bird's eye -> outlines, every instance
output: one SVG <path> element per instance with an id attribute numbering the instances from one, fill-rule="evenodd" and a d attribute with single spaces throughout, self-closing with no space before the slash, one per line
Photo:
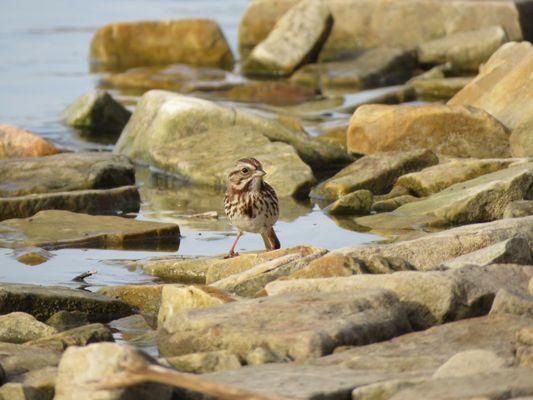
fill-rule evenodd
<path id="1" fill-rule="evenodd" d="M 241 171 L 244 175 L 245 174 L 249 172 L 248 168 L 242 168 Z"/>

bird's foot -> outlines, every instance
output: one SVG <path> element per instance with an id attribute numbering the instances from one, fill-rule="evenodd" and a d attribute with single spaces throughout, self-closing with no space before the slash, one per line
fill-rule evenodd
<path id="1" fill-rule="evenodd" d="M 239 256 L 239 253 L 232 251 L 230 251 L 225 257 L 224 255 L 224 259 L 227 259 Z"/>

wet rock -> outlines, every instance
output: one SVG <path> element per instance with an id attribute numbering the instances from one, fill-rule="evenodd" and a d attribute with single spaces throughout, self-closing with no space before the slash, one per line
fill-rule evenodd
<path id="1" fill-rule="evenodd" d="M 437 64 L 451 63 L 452 69 L 466 71 L 477 71 L 480 65 L 489 59 L 490 56 L 502 45 L 507 41 L 507 36 L 504 30 L 498 26 L 494 26 L 478 30 L 459 32 L 426 42 L 422 44 L 418 47 L 418 59 L 420 63 Z"/>
<path id="2" fill-rule="evenodd" d="M 57 379 L 55 400 L 73 400 L 82 398 L 88 400 L 108 400 L 131 399 L 162 400 L 170 399 L 172 395 L 172 388 L 157 383 L 142 383 L 123 389 L 106 390 L 95 388 L 94 382 L 98 382 L 123 371 L 123 363 L 128 359 L 135 359 L 141 357 L 153 362 L 149 357 L 130 346 L 107 343 L 90 344 L 85 347 L 69 347 L 64 353 L 59 366 Z"/>
<path id="3" fill-rule="evenodd" d="M 220 371 L 233 370 L 241 367 L 241 363 L 238 357 L 234 353 L 224 350 L 216 351 L 195 353 L 174 357 L 170 357 L 165 359 L 170 365 L 179 371 L 191 373 L 206 373 Z"/>
<path id="4" fill-rule="evenodd" d="M 384 45 L 409 49 L 435 38 L 463 31 L 471 31 L 493 26 L 501 26 L 508 35 L 510 40 L 522 40 L 522 27 L 527 32 L 527 24 L 521 27 L 520 21 L 528 21 L 527 7 L 518 11 L 515 3 L 496 3 L 488 1 L 478 2 L 451 3 L 438 1 L 410 1 L 391 4 L 387 1 L 343 0 L 327 0 L 327 4 L 335 21 L 331 33 L 322 50 L 320 56 L 325 59 L 332 58 L 358 50 L 378 47 Z M 250 3 L 241 20 L 239 27 L 239 47 L 241 58 L 245 59 L 252 49 L 268 35 L 274 25 L 289 8 L 296 4 L 296 0 L 257 0 Z"/>
<path id="5" fill-rule="evenodd" d="M 351 118 L 347 139 L 348 152 L 364 154 L 373 154 L 381 151 L 423 149 L 430 149 L 438 154 L 461 157 L 489 158 L 510 156 L 509 141 L 509 135 L 505 127 L 493 117 L 482 110 L 458 106 L 449 106 L 438 104 L 421 105 L 368 105 L 359 107 Z"/>
<path id="6" fill-rule="evenodd" d="M 438 163 L 438 158 L 430 150 L 414 150 L 405 152 L 387 152 L 364 157 L 354 162 L 329 179 L 314 188 L 311 192 L 311 197 L 333 200 L 354 191 L 362 189 L 370 190 L 374 194 L 383 194 L 389 192 L 397 178 L 409 172 L 413 172 Z"/>
<path id="7" fill-rule="evenodd" d="M 0 364 L 5 372 L 8 381 L 11 380 L 18 375 L 48 367 L 55 367 L 58 365 L 61 355 L 60 353 L 49 349 L 39 348 L 35 348 L 20 344 L 0 343 Z"/>
<path id="8" fill-rule="evenodd" d="M 112 298 L 118 299 L 131 306 L 137 309 L 142 313 L 147 315 L 156 316 L 160 309 L 162 292 L 165 285 L 125 285 L 121 286 L 107 286 L 98 290 L 97 293 Z"/>
<path id="9" fill-rule="evenodd" d="M 416 225 L 443 226 L 464 224 L 489 221 L 502 218 L 505 207 L 512 201 L 526 199 L 531 196 L 531 187 L 533 183 L 533 163 L 529 162 L 514 165 L 508 168 L 453 185 L 442 191 L 422 200 L 404 205 L 392 212 L 357 218 L 356 222 L 360 225 L 368 227 L 384 229 L 411 229 Z"/>
<path id="10" fill-rule="evenodd" d="M 23 129 L 13 126 L 2 124 L 0 124 L 0 159 L 5 158 L 32 157 L 38 157 L 56 154 L 60 152 L 54 145 L 32 133 Z"/>
<path id="11" fill-rule="evenodd" d="M 434 372 L 433 377 L 434 378 L 460 377 L 461 376 L 482 373 L 488 373 L 499 370 L 510 365 L 505 360 L 494 353 L 495 352 L 484 350 L 469 350 L 458 353 L 453 356 Z"/>
<path id="12" fill-rule="evenodd" d="M 136 220 L 112 216 L 94 216 L 55 210 L 40 211 L 31 218 L 6 220 L 0 223 L 0 246 L 5 247 L 41 247 L 49 249 L 57 248 L 74 247 L 120 248 L 168 246 L 167 248 L 177 248 L 179 244 L 179 225 Z"/>
<path id="13" fill-rule="evenodd" d="M 526 157 L 533 157 L 533 117 L 527 116 L 518 122 L 516 126 L 512 131 L 510 137 L 510 142 L 511 152 L 513 156 Z"/>
<path id="14" fill-rule="evenodd" d="M 509 203 L 504 210 L 503 218 L 513 218 L 522 217 L 526 216 L 533 215 L 533 200 L 519 200 L 515 201 Z"/>
<path id="15" fill-rule="evenodd" d="M 529 314 L 533 315 L 533 297 L 525 293 L 514 291 L 507 289 L 500 289 L 496 295 L 491 309 L 489 314 L 506 313 L 520 315 L 529 313 Z"/>
<path id="16" fill-rule="evenodd" d="M 451 98 L 468 84 L 472 79 L 472 77 L 449 77 L 445 78 L 421 79 L 415 79 L 410 82 L 415 91 L 417 98 L 428 101 L 443 100 L 441 99 L 447 100 Z"/>
<path id="17" fill-rule="evenodd" d="M 252 75 L 267 75 L 282 76 L 289 75 L 300 66 L 316 59 L 331 29 L 333 22 L 329 9 L 324 0 L 305 0 L 296 4 L 281 17 L 265 39 L 255 47 L 245 61 L 242 68 L 244 73 Z"/>
<path id="18" fill-rule="evenodd" d="M 530 244 L 533 243 L 533 216 L 520 218 L 499 220 L 489 223 L 474 224 L 430 234 L 410 240 L 406 240 L 388 244 L 357 245 L 335 250 L 312 262 L 303 271 L 308 269 L 318 271 L 322 268 L 339 268 L 351 262 L 361 260 L 365 261 L 376 255 L 387 259 L 391 257 L 401 258 L 418 270 L 431 270 L 436 268 L 445 261 L 461 256 L 511 238 L 520 236 L 526 238 Z"/>
<path id="19" fill-rule="evenodd" d="M 394 197 L 377 201 L 372 204 L 371 210 L 377 212 L 385 212 L 392 211 L 400 207 L 405 204 L 411 203 L 420 199 L 416 197 L 411 195 L 402 195 Z"/>
<path id="20" fill-rule="evenodd" d="M 533 82 L 530 78 L 533 68 L 533 48 L 530 42 L 524 42 L 518 43 L 508 43 L 499 48 L 483 66 L 475 79 L 448 102 L 449 106 L 472 106 L 485 111 L 496 118 L 512 131 L 524 117 L 532 115 L 533 111 Z"/>
<path id="21" fill-rule="evenodd" d="M 507 288 L 527 292 L 527 286 L 524 282 L 529 280 L 533 275 L 533 271 L 528 271 L 528 267 L 509 264 L 495 264 L 487 267 L 465 267 L 459 270 L 422 272 L 418 271 L 402 271 L 389 274 L 356 275 L 348 277 L 276 281 L 267 285 L 265 289 L 269 295 L 277 295 L 296 292 L 326 292 L 355 291 L 373 288 L 390 290 L 396 294 L 406 309 L 411 323 L 415 328 L 422 329 L 452 320 L 457 320 L 488 313 L 492 300 L 500 288 Z"/>
<path id="22" fill-rule="evenodd" d="M 275 122 L 237 109 L 223 107 L 211 102 L 160 91 L 150 91 L 144 95 L 115 147 L 115 152 L 127 155 L 139 161 L 145 162 L 172 173 L 180 175 L 196 183 L 222 188 L 225 184 L 228 170 L 233 167 L 236 159 L 253 156 L 262 162 L 268 175 L 267 180 L 276 190 L 279 196 L 292 196 L 306 190 L 314 180 L 311 169 L 301 160 L 292 146 L 278 142 L 285 141 L 298 147 L 300 153 L 321 159 L 320 154 L 316 150 L 317 146 L 325 143 L 310 140 L 304 133 L 296 133 Z M 217 147 L 206 147 L 204 143 L 217 142 Z M 148 142 L 146 136 L 151 138 Z"/>
<path id="23" fill-rule="evenodd" d="M 474 265 L 483 266 L 496 263 L 510 263 L 524 265 L 532 264 L 532 258 L 529 241 L 526 238 L 518 236 L 486 247 L 444 262 L 441 266 L 445 268 L 461 268 L 467 265 Z"/>
<path id="24" fill-rule="evenodd" d="M 108 24 L 98 30 L 93 36 L 90 49 L 91 70 L 124 70 L 132 67 L 181 63 L 201 67 L 218 67 L 224 69 L 232 69 L 234 64 L 233 55 L 220 28 L 215 21 L 204 19 L 128 22 Z"/>
<path id="25" fill-rule="evenodd" d="M 114 341 L 111 330 L 106 326 L 100 323 L 96 323 L 71 329 L 46 337 L 26 342 L 25 345 L 35 347 L 47 348 L 57 351 L 62 351 L 71 346 L 85 346 L 91 343 Z"/>
<path id="26" fill-rule="evenodd" d="M 39 248 L 25 248 L 15 252 L 16 257 L 17 261 L 18 261 L 26 265 L 34 266 L 39 265 L 46 262 L 51 259 L 54 255 L 46 250 Z"/>
<path id="27" fill-rule="evenodd" d="M 58 332 L 54 328 L 36 320 L 33 316 L 22 312 L 13 312 L 6 315 L 0 315 L 0 342 L 22 343 L 48 336 L 53 335 Z"/>
<path id="28" fill-rule="evenodd" d="M 156 319 L 157 316 L 137 314 L 111 321 L 108 325 L 112 330 L 116 339 L 131 345 L 146 352 L 148 355 L 157 356 L 156 337 L 156 332 L 152 327 L 156 327 L 157 324 Z"/>
<path id="29" fill-rule="evenodd" d="M 57 312 L 52 315 L 46 320 L 46 324 L 54 328 L 59 332 L 62 332 L 74 328 L 89 324 L 87 314 L 79 311 L 68 311 L 62 310 Z"/>
<path id="30" fill-rule="evenodd" d="M 8 383 L 0 388 L 0 399 L 11 400 L 15 400 L 19 399 L 24 400 L 52 400 L 54 395 L 55 381 L 57 374 L 57 367 L 45 367 L 43 368 L 34 370 L 17 376 Z"/>
<path id="31" fill-rule="evenodd" d="M 456 183 L 466 181 L 477 177 L 483 175 L 500 170 L 507 167 L 515 160 L 511 159 L 453 159 L 449 161 L 423 169 L 422 171 L 410 173 L 399 177 L 395 184 L 395 189 L 401 188 L 414 195 L 420 197 L 428 196 L 435 193 L 439 192 Z"/>
<path id="32" fill-rule="evenodd" d="M 359 90 L 399 84 L 406 82 L 412 75 L 416 62 L 414 53 L 400 49 L 387 47 L 372 49 L 364 52 L 352 60 L 319 63 L 306 65 L 300 69 L 291 77 L 291 81 L 301 84 L 316 87 L 323 91 L 330 89 L 342 89 Z"/>
<path id="33" fill-rule="evenodd" d="M 141 268 L 147 274 L 156 276 L 168 282 L 174 282 L 198 284 L 205 284 L 207 272 L 209 268 L 217 260 L 210 258 L 200 258 L 177 256 L 169 256 L 167 257 L 155 257 L 138 261 L 135 265 Z"/>
<path id="34" fill-rule="evenodd" d="M 339 214 L 365 214 L 369 212 L 372 205 L 373 199 L 372 191 L 362 189 L 364 190 L 357 190 L 341 197 L 325 209 L 328 213 L 336 215 Z"/>
<path id="35" fill-rule="evenodd" d="M 106 322 L 127 315 L 131 314 L 131 309 L 125 303 L 86 291 L 70 289 L 65 287 L 53 286 L 48 287 L 35 285 L 2 283 L 0 286 L 0 314 L 4 314 L 17 311 L 25 312 L 32 315 L 39 320 L 45 320 L 49 318 L 57 312 L 62 310 L 73 311 L 78 311 L 86 313 L 90 322 Z"/>
<path id="36" fill-rule="evenodd" d="M 108 92 L 100 90 L 94 90 L 78 98 L 64 110 L 62 117 L 63 121 L 68 125 L 91 133 L 117 135 L 121 132 L 131 116 L 131 112 L 115 100 Z"/>
<path id="37" fill-rule="evenodd" d="M 267 347 L 275 353 L 297 360 L 307 359 L 331 353 L 336 346 L 351 344 L 360 344 L 383 340 L 411 330 L 402 308 L 398 306 L 397 298 L 389 292 L 381 290 L 370 290 L 357 293 L 301 294 L 294 294 L 234 302 L 217 307 L 187 310 L 175 315 L 173 319 L 167 321 L 160 331 L 158 339 L 158 346 L 162 356 L 169 356 L 185 354 L 192 352 L 226 349 L 242 357 L 257 347 Z M 216 327 L 218 334 L 214 337 L 211 332 Z"/>
<path id="38" fill-rule="evenodd" d="M 157 320 L 157 326 L 161 328 L 167 320 L 171 319 L 182 310 L 193 308 L 213 307 L 235 301 L 235 297 L 229 295 L 222 291 L 210 286 L 195 286 L 173 285 L 165 285 L 162 294 L 161 305 Z"/>

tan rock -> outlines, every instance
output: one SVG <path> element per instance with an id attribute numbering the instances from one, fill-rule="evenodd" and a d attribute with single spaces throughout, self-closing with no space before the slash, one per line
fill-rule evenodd
<path id="1" fill-rule="evenodd" d="M 371 191 L 362 189 L 355 191 L 341 197 L 325 209 L 325 211 L 333 215 L 344 214 L 365 214 L 369 212 L 372 205 L 373 197 Z"/>
<path id="2" fill-rule="evenodd" d="M 59 153 L 61 151 L 45 140 L 30 132 L 17 127 L 3 124 L 0 124 L 0 159 L 5 158 L 28 157 L 37 157 L 55 154 Z"/>
<path id="3" fill-rule="evenodd" d="M 405 204 L 406 204 L 420 200 L 419 198 L 411 195 L 401 195 L 376 201 L 372 205 L 371 210 L 377 212 L 387 212 L 392 211 L 400 207 Z"/>
<path id="4" fill-rule="evenodd" d="M 62 351 L 71 346 L 85 346 L 91 343 L 104 342 L 110 342 L 114 341 L 111 329 L 105 325 L 98 323 L 96 323 L 71 329 L 42 338 L 29 341 L 25 343 L 26 346 L 39 347 L 49 349 L 56 351 Z"/>
<path id="5" fill-rule="evenodd" d="M 124 285 L 122 286 L 106 286 L 98 290 L 97 293 L 102 295 L 120 300 L 146 314 L 153 314 L 157 315 L 161 302 L 161 298 L 163 287 L 166 285 Z"/>
<path id="6" fill-rule="evenodd" d="M 451 77 L 447 78 L 419 79 L 412 80 L 411 84 L 418 98 L 427 101 L 448 100 L 466 86 L 472 79 L 472 77 Z"/>
<path id="7" fill-rule="evenodd" d="M 423 149 L 430 149 L 439 154 L 460 157 L 475 157 L 479 158 L 506 157 L 510 156 L 509 141 L 509 135 L 505 127 L 490 115 L 481 110 L 457 106 L 448 106 L 437 104 L 415 106 L 409 105 L 371 105 L 359 107 L 351 118 L 347 139 L 348 152 L 364 154 L 373 154 L 381 151 Z"/>
<path id="8" fill-rule="evenodd" d="M 233 353 L 226 350 L 216 351 L 195 353 L 174 357 L 170 357 L 165 359 L 168 363 L 178 371 L 192 373 L 204 373 L 220 371 L 234 370 L 241 367 L 241 363 L 238 356 Z"/>
<path id="9" fill-rule="evenodd" d="M 16 260 L 26 265 L 30 265 L 32 266 L 39 265 L 48 261 L 54 257 L 54 254 L 43 249 L 39 248 L 27 248 L 16 251 L 15 250 Z"/>
<path id="10" fill-rule="evenodd" d="M 511 152 L 513 156 L 522 157 L 533 157 L 533 117 L 530 115 L 525 115 L 523 119 L 519 121 L 515 128 L 511 131 L 510 140 Z"/>
<path id="11" fill-rule="evenodd" d="M 489 373 L 509 366 L 508 362 L 491 351 L 475 349 L 458 353 L 453 356 L 445 363 L 433 374 L 433 378 L 457 377 L 480 373 Z"/>
<path id="12" fill-rule="evenodd" d="M 54 328 L 39 321 L 31 315 L 23 312 L 14 312 L 0 316 L 0 342 L 18 343 L 22 343 L 48 336 L 53 335 L 58 332 Z"/>
<path id="13" fill-rule="evenodd" d="M 504 211 L 503 218 L 511 218 L 522 217 L 526 216 L 533 215 L 533 200 L 518 200 L 509 203 L 506 207 Z"/>
<path id="14" fill-rule="evenodd" d="M 91 67 L 95 70 L 123 70 L 137 66 L 158 65 L 180 63 L 205 67 L 219 67 L 225 69 L 233 68 L 234 60 L 230 49 L 219 26 L 214 21 L 202 19 L 126 22 L 109 24 L 101 28 L 94 34 L 91 42 L 90 53 Z"/>
<path id="15" fill-rule="evenodd" d="M 0 399 L 11 400 L 52 400 L 54 395 L 55 386 L 55 382 L 57 374 L 57 367 L 51 367 L 51 366 L 29 371 L 25 373 L 18 375 L 11 379 L 9 383 L 4 384 L 0 389 Z"/>

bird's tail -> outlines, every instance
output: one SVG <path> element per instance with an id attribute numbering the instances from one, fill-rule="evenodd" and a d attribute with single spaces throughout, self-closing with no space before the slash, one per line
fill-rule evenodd
<path id="1" fill-rule="evenodd" d="M 269 250 L 273 250 L 278 249 L 281 247 L 280 242 L 273 228 L 270 228 L 269 230 L 264 233 L 261 234 L 262 237 L 264 241 L 266 249 Z"/>

